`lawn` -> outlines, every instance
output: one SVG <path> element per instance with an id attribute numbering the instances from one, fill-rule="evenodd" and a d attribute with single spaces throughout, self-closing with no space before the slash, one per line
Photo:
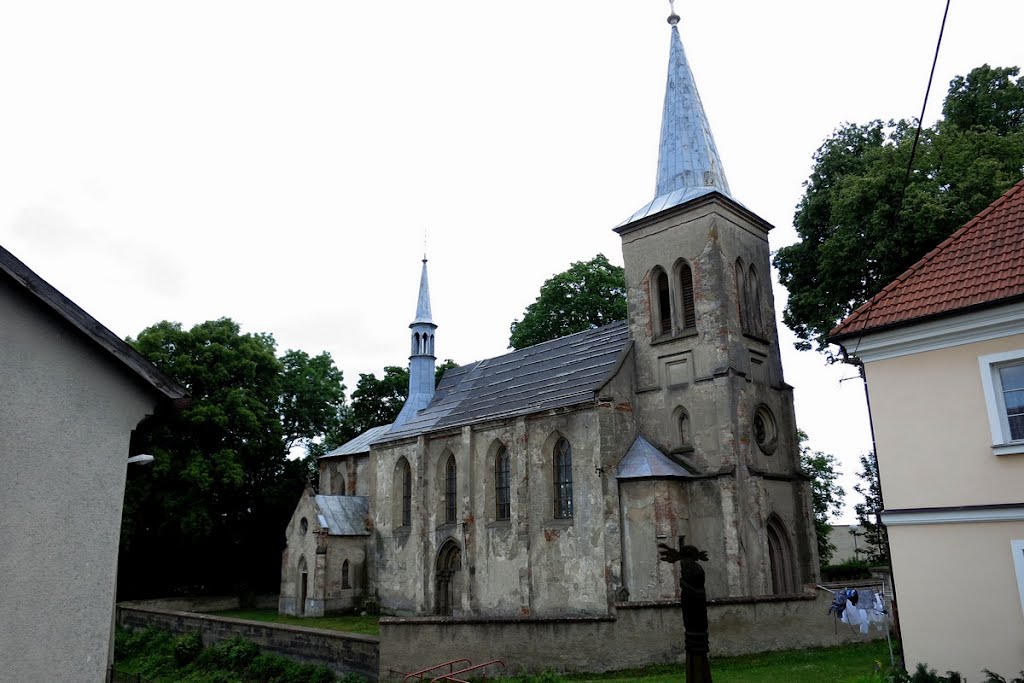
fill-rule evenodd
<path id="1" fill-rule="evenodd" d="M 800 651 L 787 651 L 735 657 L 712 658 L 712 672 L 715 683 L 876 683 L 879 679 L 875 673 L 877 667 L 887 668 L 889 663 L 888 648 L 884 640 L 874 642 Z M 685 680 L 684 667 L 680 665 L 658 665 L 636 670 L 618 671 L 600 675 L 566 675 L 565 681 L 598 681 L 605 683 L 643 681 L 647 683 L 678 683 Z"/>
<path id="2" fill-rule="evenodd" d="M 297 617 L 285 615 L 279 615 L 275 609 L 249 609 L 245 610 L 230 610 L 211 613 L 211 616 L 220 616 L 259 621 L 263 621 L 315 628 L 334 630 L 375 636 L 379 634 L 378 621 L 378 616 L 374 615 L 363 616 L 355 615 L 345 615 L 325 617 Z"/>

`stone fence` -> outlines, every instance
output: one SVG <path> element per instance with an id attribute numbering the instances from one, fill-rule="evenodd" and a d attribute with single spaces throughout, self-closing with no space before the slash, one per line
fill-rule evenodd
<path id="1" fill-rule="evenodd" d="M 361 675 L 371 681 L 377 681 L 379 668 L 379 642 L 377 637 L 336 631 L 208 615 L 191 612 L 176 611 L 137 603 L 120 603 L 117 608 L 117 624 L 124 628 L 139 629 L 151 626 L 174 633 L 200 631 L 204 647 L 239 636 L 254 643 L 262 649 L 306 663 L 326 665 L 340 677 L 349 672 Z"/>
<path id="2" fill-rule="evenodd" d="M 661 663 L 684 662 L 682 617 L 679 603 L 628 602 L 616 604 L 614 616 L 567 618 L 468 619 L 441 617 L 382 618 L 380 622 L 380 679 L 398 679 L 403 672 L 415 671 L 450 659 L 467 658 L 475 664 L 497 659 L 505 662 L 509 674 L 547 670 L 599 672 Z M 819 590 L 819 595 L 777 596 L 714 599 L 708 602 L 711 658 L 775 650 L 830 646 L 885 637 L 884 630 L 862 635 L 843 623 L 836 626 L 828 611 L 832 596 Z"/>

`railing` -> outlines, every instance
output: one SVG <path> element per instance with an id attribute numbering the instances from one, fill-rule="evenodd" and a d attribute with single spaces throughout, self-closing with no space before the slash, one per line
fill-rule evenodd
<path id="1" fill-rule="evenodd" d="M 456 659 L 415 672 L 406 674 L 402 682 L 404 683 L 412 679 L 419 681 L 423 681 L 424 675 L 447 666 L 449 675 L 455 671 L 455 664 L 463 665 L 462 664 L 473 666 L 469 659 Z"/>
<path id="2" fill-rule="evenodd" d="M 450 683 L 469 683 L 468 680 L 456 677 L 470 672 L 481 670 L 493 665 L 500 665 L 503 671 L 507 668 L 502 660 L 491 660 L 491 661 L 452 672 L 444 676 L 438 677 L 433 679 L 433 683 L 439 683 L 446 680 Z M 481 678 L 476 680 L 487 681 L 486 672 L 484 672 Z"/>

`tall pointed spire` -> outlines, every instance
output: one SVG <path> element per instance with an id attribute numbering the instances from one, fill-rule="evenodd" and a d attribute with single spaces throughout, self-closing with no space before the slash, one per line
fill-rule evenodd
<path id="1" fill-rule="evenodd" d="M 435 364 L 434 345 L 436 326 L 432 321 L 426 256 L 424 254 L 415 319 L 410 325 L 411 347 L 411 354 L 409 358 L 409 389 L 407 399 L 394 423 L 395 428 L 406 422 L 420 410 L 428 405 L 434 394 L 435 384 Z"/>
<path id="2" fill-rule="evenodd" d="M 679 19 L 674 10 L 667 21 L 671 26 L 669 66 L 664 103 L 659 154 L 657 185 L 655 198 L 678 190 L 696 188 L 713 188 L 730 196 L 728 183 L 695 82 L 684 51 L 677 26 Z"/>
<path id="3" fill-rule="evenodd" d="M 421 279 L 420 283 L 416 314 L 413 324 L 423 323 L 432 324 L 428 277 L 427 268 L 427 259 L 425 254 L 422 263 Z"/>

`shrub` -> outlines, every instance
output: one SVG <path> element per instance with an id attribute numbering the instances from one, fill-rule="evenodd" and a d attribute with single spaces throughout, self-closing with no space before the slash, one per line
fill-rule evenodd
<path id="1" fill-rule="evenodd" d="M 175 662 L 180 666 L 185 666 L 191 663 L 199 655 L 203 648 L 201 634 L 198 630 L 182 634 L 174 638 L 172 644 L 172 651 Z"/>
<path id="2" fill-rule="evenodd" d="M 822 566 L 821 573 L 822 579 L 829 582 L 846 581 L 871 578 L 870 567 L 868 563 L 861 560 L 853 559 L 838 564 Z"/>

